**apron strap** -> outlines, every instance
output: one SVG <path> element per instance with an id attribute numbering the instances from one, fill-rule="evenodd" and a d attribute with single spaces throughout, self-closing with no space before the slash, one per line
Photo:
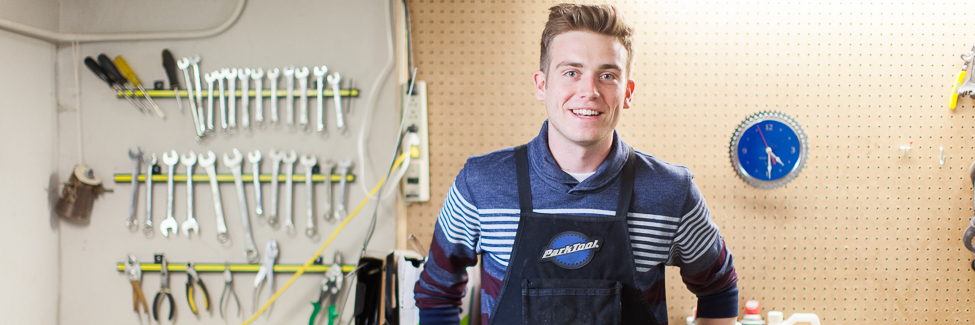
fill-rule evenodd
<path id="1" fill-rule="evenodd" d="M 620 191 L 617 208 L 616 215 L 617 218 L 625 219 L 629 209 L 633 191 L 635 171 L 635 162 L 636 158 L 635 151 L 632 147 L 627 146 L 628 156 L 622 171 L 621 176 Z"/>
<path id="2" fill-rule="evenodd" d="M 516 146 L 515 151 L 518 190 L 521 214 L 523 216 L 529 213 L 533 212 L 533 207 L 531 191 L 531 187 L 529 173 L 529 164 L 527 144 Z"/>

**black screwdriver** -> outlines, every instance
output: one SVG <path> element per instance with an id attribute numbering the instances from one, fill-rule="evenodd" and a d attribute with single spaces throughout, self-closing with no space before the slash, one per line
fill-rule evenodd
<path id="1" fill-rule="evenodd" d="M 170 89 L 174 90 L 174 94 L 177 99 L 177 103 L 181 113 L 183 112 L 183 108 L 181 102 L 179 91 L 181 87 L 176 69 L 177 69 L 176 63 L 173 54 L 167 49 L 162 50 L 162 56 L 163 66 L 166 71 L 168 78 L 170 82 Z"/>
<path id="2" fill-rule="evenodd" d="M 135 89 L 130 86 L 127 80 L 121 73 L 117 68 L 112 60 L 108 56 L 103 53 L 98 56 L 98 62 L 106 73 L 109 76 L 113 79 L 121 86 L 125 86 L 128 91 L 135 97 Z M 141 97 L 139 103 L 141 108 L 147 112 L 149 112 L 149 108 L 143 105 L 142 106 Z"/>
<path id="3" fill-rule="evenodd" d="M 98 77 L 106 82 L 117 91 L 122 93 L 125 98 L 134 106 L 142 112 L 145 113 L 144 109 L 138 105 L 136 103 L 131 97 L 126 94 L 126 93 L 117 83 L 93 58 L 89 56 L 84 61 L 85 65 Z"/>

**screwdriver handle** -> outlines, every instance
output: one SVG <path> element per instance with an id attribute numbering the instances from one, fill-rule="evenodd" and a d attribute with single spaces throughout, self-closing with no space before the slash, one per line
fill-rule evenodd
<path id="1" fill-rule="evenodd" d="M 131 83 L 136 86 L 141 86 L 141 82 L 135 73 L 127 63 L 125 59 L 120 55 L 115 58 L 114 62 L 116 66 L 123 76 Z"/>
<path id="2" fill-rule="evenodd" d="M 115 65 L 112 60 L 103 53 L 98 56 L 98 61 L 101 65 L 104 70 L 107 74 L 109 76 L 121 85 L 125 85 L 127 81 L 126 81 L 125 77 L 121 74 Z"/>
<path id="3" fill-rule="evenodd" d="M 166 71 L 168 78 L 170 82 L 170 89 L 175 89 L 182 88 L 179 79 L 177 72 L 177 68 L 175 59 L 171 52 L 167 49 L 162 50 L 162 56 L 163 66 Z"/>
<path id="4" fill-rule="evenodd" d="M 97 76 L 101 79 L 109 84 L 109 85 L 114 87 L 115 81 L 105 71 L 91 56 L 85 58 L 84 62 L 87 67 Z"/>

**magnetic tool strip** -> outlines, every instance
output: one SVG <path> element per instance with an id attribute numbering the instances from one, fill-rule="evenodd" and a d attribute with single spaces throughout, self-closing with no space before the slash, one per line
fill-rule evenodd
<path id="1" fill-rule="evenodd" d="M 118 183 L 132 182 L 132 174 L 114 174 L 114 181 Z M 217 174 L 217 182 L 233 182 L 234 178 L 232 174 Z M 209 181 L 208 175 L 204 174 L 194 174 L 193 179 L 194 183 L 198 181 L 203 182 Z M 313 182 L 325 182 L 325 174 L 315 174 L 311 177 Z M 168 181 L 168 176 L 163 174 L 153 174 L 153 181 Z M 177 182 L 186 182 L 186 174 L 173 174 L 173 180 Z M 273 179 L 271 174 L 261 174 L 258 181 L 265 182 L 269 182 Z M 298 174 L 294 174 L 292 178 L 294 182 L 301 182 L 305 181 L 305 175 Z M 331 174 L 331 182 L 340 182 L 342 174 Z M 241 175 L 241 180 L 245 182 L 253 181 L 253 175 Z M 347 182 L 354 182 L 356 177 L 350 173 L 346 178 Z M 145 182 L 145 174 L 139 174 L 137 182 Z M 278 177 L 280 182 L 286 182 L 286 175 L 282 174 Z"/>
<path id="2" fill-rule="evenodd" d="M 147 90 L 146 92 L 150 97 L 157 98 L 175 98 L 175 90 Z M 359 89 L 342 89 L 340 92 L 340 96 L 345 97 L 359 97 Z M 123 91 L 117 91 L 116 96 L 120 98 L 124 97 L 125 95 L 142 97 L 143 96 L 141 91 L 134 91 L 125 90 Z M 287 97 L 287 89 L 281 89 L 277 91 L 279 98 Z M 334 92 L 330 89 L 323 89 L 323 96 L 333 96 Z M 271 89 L 263 89 L 262 96 L 271 97 Z M 178 90 L 181 97 L 188 97 L 188 90 Z M 248 90 L 249 97 L 256 96 L 258 90 Z M 242 90 L 235 90 L 233 95 L 238 97 L 242 95 Z M 200 91 L 203 96 L 207 96 L 209 93 L 209 89 Z M 229 96 L 229 91 L 225 91 L 225 94 Z M 297 94 L 298 90 L 295 90 L 295 94 Z"/>
<path id="3" fill-rule="evenodd" d="M 255 273 L 259 271 L 261 264 L 229 264 L 230 271 L 234 272 Z M 221 263 L 219 264 L 194 264 L 194 267 L 197 272 L 224 272 L 225 268 L 228 264 Z M 293 273 L 302 267 L 302 265 L 276 264 L 274 267 L 274 272 L 287 273 Z M 162 265 L 158 263 L 140 263 L 140 267 L 143 272 L 160 272 Z M 328 265 L 310 265 L 305 271 L 305 273 L 324 273 L 331 267 Z M 168 263 L 168 270 L 171 272 L 186 272 L 186 263 Z M 355 265 L 343 265 L 342 269 L 345 274 L 355 269 Z M 124 263 L 117 263 L 117 271 L 124 272 Z"/>

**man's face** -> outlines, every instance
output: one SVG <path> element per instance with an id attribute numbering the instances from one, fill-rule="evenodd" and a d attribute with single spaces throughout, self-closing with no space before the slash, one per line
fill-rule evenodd
<path id="1" fill-rule="evenodd" d="M 550 44 L 548 74 L 538 70 L 534 75 L 535 93 L 537 99 L 545 103 L 549 121 L 549 141 L 551 146 L 572 146 L 590 147 L 605 141 L 611 141 L 613 131 L 618 122 L 621 109 L 629 108 L 634 87 L 634 81 L 626 79 L 626 61 L 628 53 L 620 42 L 614 38 L 601 34 L 585 31 L 571 31 L 556 36 Z"/>

